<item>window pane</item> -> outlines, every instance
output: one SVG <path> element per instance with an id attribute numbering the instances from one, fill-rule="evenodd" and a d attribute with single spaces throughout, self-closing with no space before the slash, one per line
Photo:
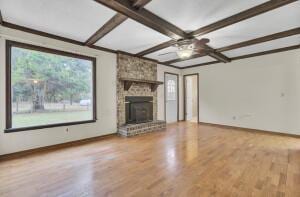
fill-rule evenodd
<path id="1" fill-rule="evenodd" d="M 28 127 L 33 126 L 39 126 L 53 124 L 91 120 L 93 119 L 93 62 L 89 60 L 75 58 L 16 47 L 11 47 L 11 78 L 12 124 L 12 128 Z"/>
<path id="2" fill-rule="evenodd" d="M 169 79 L 167 82 L 167 100 L 176 100 L 176 90 L 175 92 L 176 82 L 173 80 Z"/>

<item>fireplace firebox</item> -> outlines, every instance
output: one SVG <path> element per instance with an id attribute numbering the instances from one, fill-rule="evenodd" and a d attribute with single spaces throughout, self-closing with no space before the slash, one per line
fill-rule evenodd
<path id="1" fill-rule="evenodd" d="M 126 124 L 135 124 L 148 122 L 153 121 L 153 97 L 151 96 L 126 96 L 125 99 L 126 122 Z"/>

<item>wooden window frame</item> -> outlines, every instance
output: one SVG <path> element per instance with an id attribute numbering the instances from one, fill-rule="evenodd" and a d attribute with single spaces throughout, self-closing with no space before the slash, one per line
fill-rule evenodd
<path id="1" fill-rule="evenodd" d="M 82 124 L 93 123 L 97 121 L 97 112 L 96 81 L 96 58 L 78 54 L 68 52 L 49 48 L 14 41 L 6 40 L 6 129 L 3 131 L 6 133 L 17 132 L 29 130 L 45 129 L 46 128 L 58 127 L 74 125 Z M 92 81 L 93 99 L 93 116 L 91 120 L 78 121 L 61 123 L 50 124 L 33 126 L 26 127 L 12 128 L 12 116 L 11 83 L 11 51 L 12 47 L 17 47 L 19 48 L 32 50 L 47 53 L 81 59 L 88 60 L 92 62 Z"/>

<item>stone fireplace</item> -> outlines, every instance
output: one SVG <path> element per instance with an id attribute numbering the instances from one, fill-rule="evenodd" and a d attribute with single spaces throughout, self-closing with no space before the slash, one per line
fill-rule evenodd
<path id="1" fill-rule="evenodd" d="M 166 125 L 164 121 L 157 120 L 157 94 L 156 87 L 163 83 L 157 81 L 157 64 L 154 62 L 139 58 L 124 54 L 118 53 L 117 76 L 117 113 L 118 133 L 124 136 L 131 136 L 147 132 L 149 132 L 165 128 Z"/>

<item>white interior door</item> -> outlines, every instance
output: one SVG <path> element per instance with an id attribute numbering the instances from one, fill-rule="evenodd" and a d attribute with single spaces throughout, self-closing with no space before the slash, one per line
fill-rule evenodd
<path id="1" fill-rule="evenodd" d="M 194 122 L 198 122 L 198 76 L 196 75 L 192 75 L 190 76 L 186 76 L 185 79 L 185 119 L 188 121 Z"/>
<path id="2" fill-rule="evenodd" d="M 177 86 L 178 86 L 177 82 L 178 76 L 173 74 L 166 74 L 165 77 L 165 94 L 166 116 L 166 122 L 169 123 L 173 122 L 177 122 L 178 112 L 178 106 L 177 102 L 178 97 L 177 94 L 178 94 L 177 90 L 178 90 Z"/>

